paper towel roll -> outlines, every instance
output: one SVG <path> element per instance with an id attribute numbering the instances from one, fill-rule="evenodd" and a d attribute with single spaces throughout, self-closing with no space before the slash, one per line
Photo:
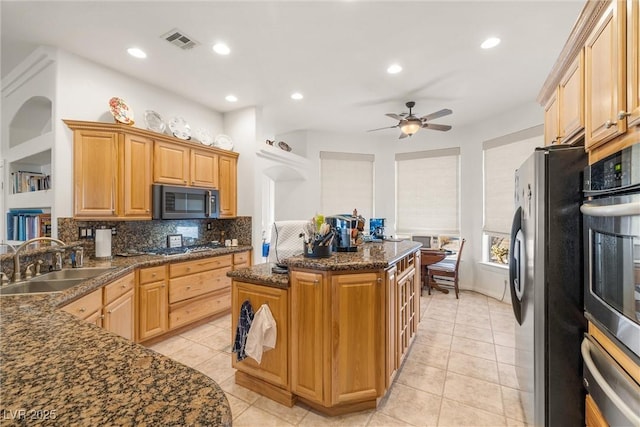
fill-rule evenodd
<path id="1" fill-rule="evenodd" d="M 95 254 L 96 258 L 111 258 L 111 229 L 95 229 Z"/>

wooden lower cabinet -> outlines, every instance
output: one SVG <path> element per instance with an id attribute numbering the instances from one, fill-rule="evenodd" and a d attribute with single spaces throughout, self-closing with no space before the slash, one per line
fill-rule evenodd
<path id="1" fill-rule="evenodd" d="M 175 304 L 171 304 L 169 310 L 169 329 L 175 329 L 186 325 L 209 316 L 228 311 L 231 305 L 231 294 L 229 290 L 225 289 L 217 292 L 213 292 Z"/>
<path id="2" fill-rule="evenodd" d="M 397 317 L 397 269 L 395 266 L 386 270 L 386 285 L 385 294 L 386 298 L 385 305 L 385 349 L 386 353 L 385 360 L 385 389 L 389 389 L 394 379 L 400 365 L 396 349 L 397 345 L 398 328 Z"/>
<path id="3" fill-rule="evenodd" d="M 277 333 L 275 348 L 264 352 L 260 364 L 255 360 L 249 357 L 241 361 L 237 361 L 236 353 L 232 354 L 232 366 L 239 371 L 247 373 L 254 377 L 258 378 L 285 390 L 289 390 L 289 338 L 289 305 L 288 290 L 257 285 L 234 280 L 232 290 L 232 337 L 235 337 L 240 309 L 244 301 L 249 301 L 255 313 L 264 303 L 268 305 L 276 323 Z"/>
<path id="4" fill-rule="evenodd" d="M 141 341 L 160 335 L 168 331 L 168 290 L 166 278 L 166 266 L 161 266 L 138 270 L 138 340 Z"/>
<path id="5" fill-rule="evenodd" d="M 134 291 L 132 289 L 104 307 L 103 312 L 104 319 L 103 324 L 103 328 L 130 340 L 134 340 L 135 335 L 134 328 L 134 308 L 135 304 L 134 299 Z"/>
<path id="6" fill-rule="evenodd" d="M 585 399 L 585 421 L 586 427 L 609 427 L 609 425 L 600 411 L 600 410 L 591 396 L 587 395 Z"/>
<path id="7" fill-rule="evenodd" d="M 97 289 L 61 308 L 63 310 L 83 320 L 86 320 L 91 323 L 99 323 L 96 315 L 101 318 L 103 302 L 102 295 L 102 289 Z"/>
<path id="8" fill-rule="evenodd" d="M 318 403 L 324 403 L 324 377 L 325 351 L 324 342 L 328 340 L 330 329 L 325 324 L 328 319 L 326 312 L 328 307 L 324 302 L 329 300 L 326 296 L 328 288 L 324 275 L 320 273 L 300 271 L 292 271 L 290 275 L 291 313 L 291 390 L 297 395 Z"/>

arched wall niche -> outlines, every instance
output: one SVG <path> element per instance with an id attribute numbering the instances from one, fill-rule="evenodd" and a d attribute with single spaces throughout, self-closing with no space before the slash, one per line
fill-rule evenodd
<path id="1" fill-rule="evenodd" d="M 52 131 L 52 114 L 53 112 L 51 99 L 43 96 L 35 96 L 28 99 L 18 110 L 9 125 L 9 147 L 12 148 L 24 142 Z"/>

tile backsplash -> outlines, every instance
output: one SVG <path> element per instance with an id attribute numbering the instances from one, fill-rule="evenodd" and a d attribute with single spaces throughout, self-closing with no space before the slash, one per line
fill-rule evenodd
<path id="1" fill-rule="evenodd" d="M 129 250 L 139 250 L 167 247 L 167 234 L 183 234 L 183 245 L 202 244 L 217 240 L 224 244 L 224 239 L 238 239 L 239 245 L 251 245 L 251 217 L 238 217 L 233 219 L 183 220 L 122 221 L 83 221 L 70 218 L 58 218 L 58 237 L 65 242 L 76 241 L 81 241 L 85 248 L 85 256 L 94 257 L 95 253 L 95 242 L 93 238 L 81 238 L 79 229 L 84 227 L 93 229 L 106 228 L 115 228 L 115 235 L 112 235 L 112 255 Z"/>

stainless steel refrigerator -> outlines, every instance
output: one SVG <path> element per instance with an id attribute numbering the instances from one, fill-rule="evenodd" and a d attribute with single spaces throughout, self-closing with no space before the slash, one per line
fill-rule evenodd
<path id="1" fill-rule="evenodd" d="M 515 213 L 512 227 L 509 271 L 511 297 L 516 324 L 515 333 L 515 365 L 521 403 L 526 423 L 537 426 L 584 426 L 584 393 L 582 385 L 580 346 L 586 324 L 583 313 L 583 257 L 581 216 L 579 208 L 582 200 L 582 172 L 587 163 L 583 147 L 553 147 L 536 149 L 515 173 Z"/>

